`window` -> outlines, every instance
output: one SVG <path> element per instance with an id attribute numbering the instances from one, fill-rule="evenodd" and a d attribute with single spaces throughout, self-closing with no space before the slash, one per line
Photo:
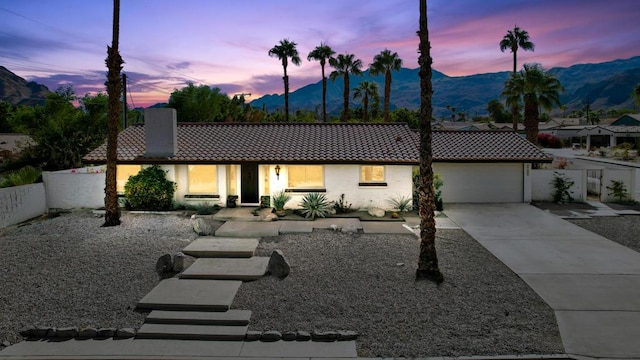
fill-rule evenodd
<path id="1" fill-rule="evenodd" d="M 124 188 L 126 183 L 130 177 L 138 174 L 141 169 L 141 165 L 117 165 L 116 172 L 116 188 L 118 193 L 124 193 Z"/>
<path id="2" fill-rule="evenodd" d="M 380 165 L 362 165 L 360 172 L 360 181 L 364 183 L 383 183 L 385 180 L 385 167 Z"/>
<path id="3" fill-rule="evenodd" d="M 188 165 L 188 193 L 193 194 L 210 194 L 217 193 L 217 165 Z"/>
<path id="4" fill-rule="evenodd" d="M 295 165 L 291 166 L 288 166 L 288 187 L 293 188 L 302 188 L 307 189 L 320 188 L 324 188 L 324 174 L 322 165 Z"/>

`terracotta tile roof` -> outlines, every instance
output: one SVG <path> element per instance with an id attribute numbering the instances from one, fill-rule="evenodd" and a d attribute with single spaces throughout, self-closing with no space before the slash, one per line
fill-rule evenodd
<path id="1" fill-rule="evenodd" d="M 178 123 L 178 151 L 175 156 L 162 158 L 145 158 L 144 126 L 132 126 L 120 133 L 118 140 L 118 162 L 130 163 L 237 163 L 241 162 L 286 163 L 417 163 L 419 158 L 418 145 L 418 135 L 405 124 L 341 124 L 267 123 L 263 124 L 243 123 Z M 460 132 L 450 131 L 434 131 L 434 161 L 532 161 L 549 160 L 536 147 L 512 132 L 471 131 Z M 88 163 L 104 163 L 106 159 L 106 142 L 83 158 Z"/>

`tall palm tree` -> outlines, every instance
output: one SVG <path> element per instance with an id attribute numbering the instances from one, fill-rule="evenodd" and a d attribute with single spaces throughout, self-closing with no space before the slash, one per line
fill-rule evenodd
<path id="1" fill-rule="evenodd" d="M 327 122 L 326 115 L 326 95 L 327 79 L 325 75 L 325 67 L 326 63 L 336 52 L 329 46 L 321 42 L 321 44 L 308 54 L 307 61 L 315 60 L 320 62 L 322 74 L 322 106 L 323 122 Z"/>
<path id="2" fill-rule="evenodd" d="M 120 121 L 120 98 L 122 91 L 121 73 L 123 61 L 119 53 L 119 24 L 120 0 L 114 0 L 113 15 L 112 46 L 108 47 L 106 63 L 108 69 L 107 80 L 108 106 L 107 145 L 107 164 L 105 190 L 105 221 L 102 227 L 112 226 L 116 226 L 120 224 L 120 213 L 118 202 L 116 184 L 117 138 L 118 128 Z"/>
<path id="3" fill-rule="evenodd" d="M 368 113 L 369 105 L 369 99 L 376 99 L 378 96 L 378 87 L 377 83 L 368 81 L 362 81 L 358 87 L 354 88 L 354 92 L 353 97 L 354 100 L 361 98 L 363 106 L 364 112 L 364 117 L 363 121 L 368 123 L 369 119 L 369 111 Z"/>
<path id="4" fill-rule="evenodd" d="M 419 32 L 419 58 L 420 96 L 421 100 L 420 111 L 420 143 L 419 152 L 420 158 L 418 190 L 419 197 L 420 231 L 420 249 L 418 263 L 418 268 L 415 275 L 416 280 L 429 279 L 439 283 L 443 281 L 443 276 L 439 269 L 435 244 L 436 232 L 434 212 L 435 206 L 435 193 L 433 181 L 434 176 L 432 166 L 432 132 L 430 123 L 432 115 L 432 96 L 433 92 L 432 81 L 432 59 L 430 55 L 430 46 L 427 19 L 427 0 L 420 0 Z"/>
<path id="5" fill-rule="evenodd" d="M 564 89 L 559 81 L 553 75 L 546 71 L 540 64 L 535 63 L 533 64 L 525 64 L 522 70 L 512 75 L 505 83 L 505 88 L 501 96 L 506 99 L 507 104 L 524 103 L 524 122 L 526 137 L 529 141 L 535 144 L 537 143 L 539 112 L 541 108 L 548 111 L 552 109 L 554 105 L 561 106 L 560 98 L 560 94 Z"/>
<path id="6" fill-rule="evenodd" d="M 513 30 L 508 30 L 507 33 L 500 42 L 499 45 L 502 52 L 503 52 L 509 48 L 513 55 L 513 73 L 517 73 L 517 52 L 519 48 L 523 49 L 525 51 L 534 51 L 535 45 L 530 40 L 529 33 L 525 30 L 521 29 L 516 25 Z M 513 130 L 517 131 L 520 109 L 518 104 L 513 104 L 512 108 Z"/>
<path id="7" fill-rule="evenodd" d="M 344 103 L 342 115 L 342 121 L 346 123 L 349 118 L 349 102 L 350 80 L 350 74 L 357 75 L 362 75 L 362 71 L 361 69 L 363 65 L 361 60 L 356 58 L 354 54 L 339 54 L 336 58 L 332 57 L 329 59 L 329 63 L 335 70 L 330 73 L 330 80 L 335 81 L 338 77 L 342 76 L 344 80 L 344 84 L 343 101 Z"/>
<path id="8" fill-rule="evenodd" d="M 287 39 L 282 39 L 279 43 L 269 50 L 268 55 L 271 57 L 275 57 L 281 60 L 284 72 L 283 80 L 284 82 L 285 110 L 285 121 L 289 123 L 289 79 L 287 73 L 287 68 L 289 60 L 295 65 L 299 66 L 301 62 L 296 46 L 297 44 Z"/>
<path id="9" fill-rule="evenodd" d="M 391 71 L 400 71 L 402 66 L 402 61 L 399 57 L 397 52 L 391 53 L 391 50 L 385 49 L 379 54 L 375 55 L 374 61 L 370 66 L 370 74 L 375 76 L 381 74 L 385 74 L 384 103 L 384 118 L 385 122 L 389 122 L 389 111 L 390 97 L 392 78 Z"/>

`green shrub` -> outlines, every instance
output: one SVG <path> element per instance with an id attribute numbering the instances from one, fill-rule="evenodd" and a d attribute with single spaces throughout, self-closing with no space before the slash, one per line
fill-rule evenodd
<path id="1" fill-rule="evenodd" d="M 172 209 L 174 192 L 175 192 L 175 183 L 166 179 L 166 173 L 157 164 L 140 171 L 137 175 L 131 176 L 125 185 L 125 196 L 132 209 L 137 210 L 167 210 Z"/>
<path id="2" fill-rule="evenodd" d="M 574 183 L 566 176 L 554 171 L 554 177 L 551 183 L 554 187 L 553 200 L 555 202 L 569 202 L 573 201 L 570 190 Z"/>
<path id="3" fill-rule="evenodd" d="M 349 213 L 353 211 L 351 208 L 352 204 L 348 203 L 345 199 L 345 194 L 341 194 L 339 199 L 338 200 L 334 202 L 333 207 L 335 210 L 337 214 L 344 214 Z"/>
<path id="4" fill-rule="evenodd" d="M 272 203 L 275 210 L 284 210 L 284 206 L 285 206 L 287 202 L 291 200 L 291 196 L 288 194 L 283 190 L 281 191 L 276 193 L 272 195 L 271 200 Z"/>
<path id="5" fill-rule="evenodd" d="M 629 194 L 628 193 L 626 186 L 623 181 L 615 180 L 611 180 L 611 186 L 609 186 L 605 187 L 609 190 L 608 195 L 612 195 L 616 198 L 618 202 L 623 203 L 628 201 Z"/>
<path id="6" fill-rule="evenodd" d="M 6 177 L 1 183 L 0 187 L 8 187 L 26 185 L 35 183 L 40 181 L 41 175 L 41 170 L 30 166 L 26 166 L 19 169 L 20 170 L 13 171 L 5 175 Z"/>
<path id="7" fill-rule="evenodd" d="M 392 206 L 393 210 L 396 210 L 400 212 L 407 212 L 411 210 L 412 208 L 413 198 L 399 195 L 398 196 L 394 198 L 389 198 L 388 203 Z"/>
<path id="8" fill-rule="evenodd" d="M 325 217 L 328 213 L 330 206 L 329 202 L 324 194 L 312 192 L 303 197 L 301 207 L 302 205 L 301 213 L 305 218 L 309 218 L 314 219 L 317 217 Z"/>

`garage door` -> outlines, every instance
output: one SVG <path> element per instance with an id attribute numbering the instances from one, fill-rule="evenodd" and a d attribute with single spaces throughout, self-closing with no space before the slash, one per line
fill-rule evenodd
<path id="1" fill-rule="evenodd" d="M 508 202 L 523 202 L 523 163 L 433 163 L 434 171 L 440 174 L 444 182 L 443 190 L 443 199 L 445 203 L 485 203 Z"/>

